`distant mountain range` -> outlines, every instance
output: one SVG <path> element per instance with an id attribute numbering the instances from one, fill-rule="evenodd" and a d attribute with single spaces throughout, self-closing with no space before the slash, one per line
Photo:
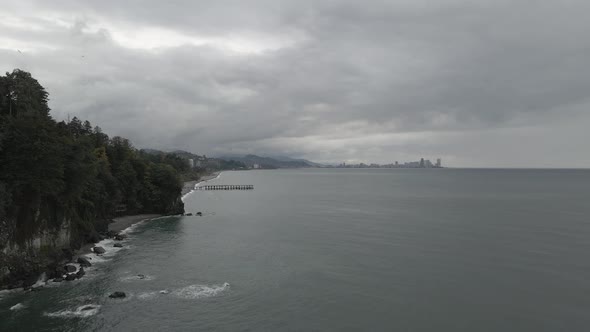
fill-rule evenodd
<path id="1" fill-rule="evenodd" d="M 297 159 L 284 156 L 264 156 L 266 157 L 250 154 L 246 155 L 234 154 L 227 154 L 225 155 L 216 156 L 212 159 L 216 159 L 226 161 L 236 161 L 245 164 L 248 168 L 252 168 L 257 165 L 261 168 L 296 168 L 319 167 L 326 167 L 324 165 L 304 159 Z M 181 150 L 167 151 L 167 153 L 171 153 L 186 159 L 193 158 L 194 160 L 205 157 L 193 153 Z M 164 152 L 152 149 L 143 149 L 144 152 L 154 154 L 159 154 Z"/>
<path id="2" fill-rule="evenodd" d="M 216 158 L 227 160 L 233 160 L 242 162 L 248 166 L 248 167 L 252 167 L 256 164 L 260 166 L 260 168 L 294 168 L 315 167 L 319 167 L 322 165 L 303 159 L 296 159 L 282 156 L 264 157 L 250 154 L 248 155 L 227 155 L 219 156 Z"/>

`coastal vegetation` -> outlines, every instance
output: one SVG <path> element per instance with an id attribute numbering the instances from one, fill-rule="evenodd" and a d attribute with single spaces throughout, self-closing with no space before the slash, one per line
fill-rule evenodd
<path id="1" fill-rule="evenodd" d="M 48 101 L 48 93 L 30 73 L 17 69 L 0 77 L 0 266 L 6 271 L 0 271 L 0 279 L 11 274 L 7 247 L 17 247 L 22 252 L 29 248 L 32 240 L 45 233 L 66 228 L 71 247 L 78 248 L 83 244 L 94 239 L 99 232 L 105 232 L 108 220 L 117 214 L 151 213 L 162 214 L 179 214 L 185 211 L 180 197 L 182 186 L 180 173 L 186 172 L 186 160 L 171 154 L 156 157 L 139 151 L 128 140 L 118 136 L 110 137 L 98 127 L 74 117 L 71 121 L 56 122 L 51 116 Z M 58 252 L 62 249 L 48 245 L 37 249 L 44 253 Z"/>

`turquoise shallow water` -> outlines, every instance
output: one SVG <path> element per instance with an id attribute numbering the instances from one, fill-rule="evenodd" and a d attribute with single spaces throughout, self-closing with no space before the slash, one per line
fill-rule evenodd
<path id="1" fill-rule="evenodd" d="M 210 331 L 359 331 L 586 331 L 590 330 L 590 171 L 580 170 L 344 169 L 306 169 L 266 171 L 226 172 L 210 183 L 256 185 L 253 191 L 197 191 L 186 198 L 187 212 L 203 211 L 204 217 L 167 217 L 140 224 L 132 230 L 124 248 L 105 258 L 82 280 L 49 287 L 37 293 L 0 294 L 0 331 Z M 129 293 L 126 300 L 110 300 L 106 296 L 117 289 Z M 24 309 L 8 309 L 20 302 Z M 95 309 L 79 311 L 87 303 Z"/>

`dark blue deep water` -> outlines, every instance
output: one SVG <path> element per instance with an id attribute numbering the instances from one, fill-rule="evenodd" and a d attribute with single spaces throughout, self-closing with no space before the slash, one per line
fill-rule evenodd
<path id="1" fill-rule="evenodd" d="M 254 191 L 199 191 L 185 198 L 187 212 L 203 211 L 203 217 L 169 217 L 146 222 L 132 229 L 123 249 L 107 254 L 83 280 L 51 286 L 34 293 L 0 294 L 0 330 L 7 331 L 530 331 L 590 331 L 590 170 L 378 169 L 307 169 L 293 170 L 226 172 L 210 183 L 255 185 Z M 109 300 L 107 295 L 119 289 L 130 295 L 124 300 Z M 8 310 L 20 302 L 22 310 Z M 93 310 L 81 311 L 84 305 L 91 305 Z"/>

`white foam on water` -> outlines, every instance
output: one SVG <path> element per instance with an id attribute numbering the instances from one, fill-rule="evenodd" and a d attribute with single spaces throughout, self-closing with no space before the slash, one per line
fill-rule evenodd
<path id="1" fill-rule="evenodd" d="M 210 286 L 204 285 L 192 285 L 173 291 L 172 294 L 178 297 L 186 299 L 195 299 L 211 297 L 215 296 L 229 289 L 230 285 L 227 282 L 222 285 L 214 285 Z"/>
<path id="2" fill-rule="evenodd" d="M 152 218 L 150 219 L 145 219 L 137 222 L 131 225 L 118 233 L 121 234 L 127 235 L 134 232 L 138 227 L 144 223 L 149 220 L 160 219 L 158 218 Z"/>
<path id="3" fill-rule="evenodd" d="M 154 298 L 158 296 L 162 296 L 165 295 L 170 294 L 170 291 L 165 289 L 164 290 L 156 291 L 141 293 L 137 295 L 137 298 L 141 300 L 149 300 Z"/>
<path id="4" fill-rule="evenodd" d="M 27 307 L 21 303 L 19 303 L 15 305 L 9 308 L 11 309 L 8 310 L 15 311 L 21 310 Z"/>
<path id="5" fill-rule="evenodd" d="M 156 278 L 154 276 L 148 275 L 138 275 L 125 276 L 120 278 L 119 280 L 124 282 L 137 281 L 148 281 L 153 280 Z"/>
<path id="6" fill-rule="evenodd" d="M 181 200 L 184 202 L 186 198 L 196 191 L 196 188 L 200 186 L 200 185 L 209 181 L 214 180 L 220 178 L 220 177 L 222 173 L 221 171 L 215 178 L 210 179 L 198 182 L 199 183 L 196 183 L 191 191 L 181 197 Z"/>
<path id="7" fill-rule="evenodd" d="M 186 198 L 192 194 L 195 190 L 196 189 L 193 189 L 181 197 L 181 200 L 184 202 Z"/>
<path id="8" fill-rule="evenodd" d="M 44 271 L 39 277 L 36 283 L 31 286 L 31 288 L 37 288 L 42 287 L 47 285 L 48 281 L 47 275 Z"/>
<path id="9" fill-rule="evenodd" d="M 93 265 L 96 263 L 102 263 L 110 261 L 119 251 L 123 250 L 128 249 L 128 246 L 118 247 L 114 247 L 114 244 L 122 242 L 123 241 L 116 241 L 113 239 L 105 239 L 93 245 L 96 247 L 101 247 L 105 249 L 105 253 L 101 254 L 97 254 L 92 251 L 92 252 L 85 255 L 90 261 Z"/>
<path id="10" fill-rule="evenodd" d="M 218 179 L 221 177 L 222 172 L 221 172 L 214 178 L 198 182 L 197 184 L 196 182 L 195 188 L 201 185 L 202 184 L 206 183 L 206 182 Z"/>
<path id="11" fill-rule="evenodd" d="M 83 305 L 73 310 L 65 310 L 49 313 L 44 313 L 44 315 L 48 317 L 67 318 L 83 318 L 92 316 L 98 313 L 101 306 L 99 305 Z"/>
<path id="12" fill-rule="evenodd" d="M 144 292 L 146 293 L 141 293 L 137 295 L 138 299 L 144 300 L 151 299 L 157 296 L 158 296 L 158 292 Z"/>

